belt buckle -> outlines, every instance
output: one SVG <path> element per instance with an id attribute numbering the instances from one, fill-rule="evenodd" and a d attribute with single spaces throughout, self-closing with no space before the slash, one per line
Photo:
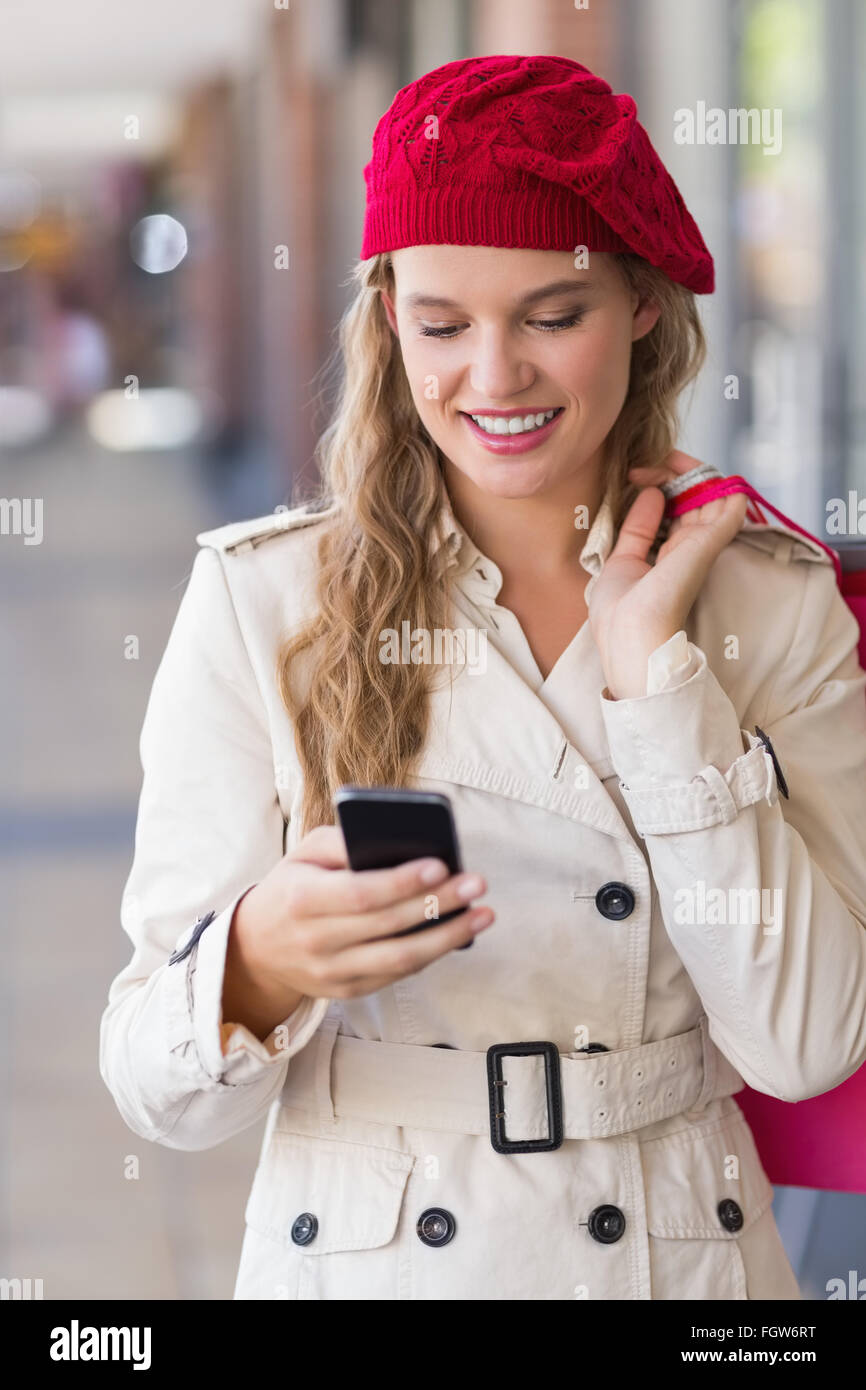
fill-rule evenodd
<path id="1" fill-rule="evenodd" d="M 502 1154 L 548 1151 L 558 1148 L 564 1141 L 559 1051 L 555 1043 L 546 1041 L 493 1044 L 487 1050 L 487 1069 L 491 1143 L 494 1150 Z M 506 1083 L 502 1074 L 502 1058 L 506 1056 L 523 1056 L 538 1055 L 544 1056 L 549 1135 L 539 1140 L 510 1140 L 505 1136 L 503 1090 Z"/>

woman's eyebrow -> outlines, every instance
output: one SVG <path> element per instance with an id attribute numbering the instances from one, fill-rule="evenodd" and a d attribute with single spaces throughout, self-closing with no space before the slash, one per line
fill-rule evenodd
<path id="1" fill-rule="evenodd" d="M 587 279 L 581 280 L 560 280 L 527 292 L 515 302 L 515 307 L 524 308 L 547 298 L 566 293 L 577 292 L 593 288 L 593 282 Z M 461 306 L 450 298 L 430 295 L 422 292 L 417 292 L 406 296 L 405 305 L 407 309 L 430 308 L 457 309 Z"/>

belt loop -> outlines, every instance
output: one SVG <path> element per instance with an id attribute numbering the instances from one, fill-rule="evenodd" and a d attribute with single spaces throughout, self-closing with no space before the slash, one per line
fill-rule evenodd
<path id="1" fill-rule="evenodd" d="M 707 1016 L 703 1014 L 698 1025 L 701 1040 L 702 1082 L 697 1098 L 690 1109 L 700 1110 L 714 1098 L 716 1083 L 716 1070 L 717 1052 L 709 1033 L 709 1021 Z"/>
<path id="2" fill-rule="evenodd" d="M 341 1025 L 341 1014 L 338 1004 L 333 1000 L 317 1032 L 317 1046 L 314 1083 L 316 1108 L 320 1121 L 336 1122 L 331 1083 L 331 1060 L 337 1034 Z"/>

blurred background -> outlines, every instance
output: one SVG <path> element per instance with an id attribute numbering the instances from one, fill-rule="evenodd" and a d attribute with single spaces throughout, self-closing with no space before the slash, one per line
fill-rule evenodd
<path id="1" fill-rule="evenodd" d="M 311 480 L 313 443 L 326 422 L 330 385 L 322 372 L 348 292 L 346 277 L 360 247 L 365 165 L 375 124 L 399 87 L 439 64 L 468 54 L 554 52 L 581 61 L 637 100 L 641 120 L 682 191 L 716 260 L 717 294 L 700 299 L 711 355 L 691 399 L 680 447 L 748 479 L 789 516 L 826 539 L 827 500 L 866 494 L 866 183 L 861 153 L 866 143 L 866 6 L 856 0 L 354 0 L 3 0 L 0 17 L 0 629 L 8 676 L 0 689 L 3 780 L 0 813 L 4 964 L 0 977 L 0 1177 L 0 1276 L 43 1280 L 44 1298 L 231 1298 L 260 1126 L 213 1150 L 186 1154 L 139 1141 L 124 1125 L 97 1072 L 98 1024 L 111 979 L 131 955 L 117 915 L 131 859 L 140 774 L 137 743 L 148 692 L 194 558 L 196 531 L 274 509 Z M 825 1299 L 828 1279 L 866 1276 L 866 1196 L 776 1188 L 775 1215 L 805 1298 Z M 675 111 L 699 106 L 780 111 L 782 145 L 677 143 Z"/>

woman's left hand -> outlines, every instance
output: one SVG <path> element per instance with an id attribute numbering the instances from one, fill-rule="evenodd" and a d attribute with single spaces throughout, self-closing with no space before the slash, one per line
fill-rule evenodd
<path id="1" fill-rule="evenodd" d="M 608 692 L 617 700 L 646 695 L 648 656 L 683 627 L 714 560 L 739 531 L 747 514 L 748 498 L 742 493 L 717 499 L 673 519 L 669 536 L 660 548 L 654 566 L 646 560 L 663 517 L 667 499 L 658 485 L 698 466 L 700 461 L 678 450 L 671 453 L 662 467 L 631 469 L 628 479 L 642 488 L 622 523 L 617 541 L 590 596 L 588 618 L 607 681 Z"/>

